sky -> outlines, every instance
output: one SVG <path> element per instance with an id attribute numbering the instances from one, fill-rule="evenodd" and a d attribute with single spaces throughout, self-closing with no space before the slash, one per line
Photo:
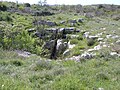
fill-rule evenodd
<path id="1" fill-rule="evenodd" d="M 115 4 L 120 5 L 120 0 L 47 0 L 47 3 L 51 5 L 56 4 L 65 4 L 69 5 L 67 4 L 72 5 L 78 4 L 85 5 L 98 4 Z M 41 0 L 1 0 L 0 1 L 11 1 L 15 2 L 18 1 L 19 3 L 23 3 L 24 2 L 25 3 L 36 4 L 39 3 L 37 2 Z"/>

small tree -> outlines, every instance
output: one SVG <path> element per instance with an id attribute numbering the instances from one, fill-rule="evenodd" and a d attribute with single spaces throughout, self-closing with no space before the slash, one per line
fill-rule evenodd
<path id="1" fill-rule="evenodd" d="M 38 2 L 40 6 L 43 6 L 47 4 L 47 0 L 41 0 Z"/>

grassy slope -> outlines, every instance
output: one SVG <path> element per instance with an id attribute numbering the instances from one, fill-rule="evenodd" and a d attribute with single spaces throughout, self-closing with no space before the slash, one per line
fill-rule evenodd
<path id="1" fill-rule="evenodd" d="M 104 88 L 106 90 L 119 90 L 120 88 L 119 83 L 120 85 L 120 67 L 119 58 L 117 59 L 112 59 L 107 61 L 103 59 L 90 60 L 85 62 L 64 61 L 51 61 L 44 59 L 39 58 L 41 57 L 36 56 L 28 58 L 24 58 L 19 56 L 14 52 L 10 51 L 2 51 L 1 49 L 0 54 L 0 90 L 91 90 L 100 88 Z"/>
<path id="2" fill-rule="evenodd" d="M 28 58 L 24 58 L 19 56 L 14 52 L 10 51 L 6 51 L 0 50 L 0 90 L 95 90 L 99 88 L 103 88 L 106 90 L 119 90 L 120 88 L 119 83 L 120 85 L 120 58 L 112 59 L 106 61 L 106 59 L 104 58 L 99 58 L 81 62 L 67 61 L 52 61 L 41 58 L 37 56 L 32 57 Z M 96 22 L 97 18 L 95 18 L 92 20 L 87 20 L 85 17 L 77 15 L 71 14 L 58 14 L 56 15 L 43 17 L 41 17 L 47 20 L 58 22 L 57 23 L 63 20 L 68 21 L 66 20 L 74 19 L 85 18 L 85 22 L 84 24 L 76 25 L 77 29 L 89 31 L 91 35 L 95 35 L 101 32 L 103 32 L 104 31 L 99 29 L 102 28 L 106 28 L 106 33 L 101 37 L 105 37 L 108 34 L 113 34 L 113 30 L 115 30 L 115 35 L 120 35 L 119 28 L 120 23 L 119 21 L 115 21 L 105 18 L 104 19 L 98 18 L 101 21 L 98 23 Z M 12 27 L 12 31 L 16 30 L 20 31 L 21 30 L 26 30 L 33 27 L 32 24 L 33 17 L 25 15 L 21 16 L 23 15 L 12 14 L 11 17 L 15 17 L 13 19 L 13 24 L 16 26 Z M 76 46 L 73 50 L 73 54 L 71 55 L 78 55 L 81 53 L 79 48 L 84 47 L 85 49 L 88 48 L 92 48 L 87 46 L 85 40 L 80 41 L 74 38 L 73 42 L 77 41 Z M 3 28 L 3 29 L 8 30 L 12 26 L 8 23 L 0 21 L 1 25 L 4 23 Z M 69 25 L 62 25 L 58 27 L 68 27 L 71 25 L 67 24 Z M 108 41 L 108 43 L 114 42 L 113 41 L 113 40 Z M 79 36 L 82 33 L 78 33 Z M 114 24 L 116 25 L 112 25 L 112 23 Z"/>

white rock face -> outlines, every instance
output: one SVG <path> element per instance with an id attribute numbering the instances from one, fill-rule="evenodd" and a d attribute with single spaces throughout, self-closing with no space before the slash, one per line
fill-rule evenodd
<path id="1" fill-rule="evenodd" d="M 82 35 L 86 38 L 88 38 L 88 37 L 90 33 L 91 32 L 86 32 Z"/>
<path id="2" fill-rule="evenodd" d="M 99 50 L 103 48 L 99 45 L 98 45 L 94 47 L 94 50 Z"/>
<path id="3" fill-rule="evenodd" d="M 82 54 L 81 57 L 82 58 L 86 59 L 90 59 L 94 56 L 93 55 L 87 52 L 86 52 Z"/>
<path id="4" fill-rule="evenodd" d="M 120 37 L 117 35 L 111 37 L 112 39 L 116 39 Z"/>
<path id="5" fill-rule="evenodd" d="M 33 54 L 29 53 L 31 52 L 17 50 L 15 51 L 18 55 L 19 56 L 25 57 L 29 57 Z"/>
<path id="6" fill-rule="evenodd" d="M 106 35 L 106 37 L 108 40 L 111 36 L 112 37 L 111 33 L 110 35 Z"/>
<path id="7" fill-rule="evenodd" d="M 62 40 L 60 39 L 58 39 L 57 42 L 57 51 L 62 43 Z"/>
<path id="8" fill-rule="evenodd" d="M 104 90 L 104 88 L 98 88 L 98 90 Z"/>
<path id="9" fill-rule="evenodd" d="M 71 45 L 69 40 L 68 44 L 68 48 L 71 49 L 75 47 L 75 44 Z"/>
<path id="10" fill-rule="evenodd" d="M 102 28 L 102 30 L 106 30 L 106 28 Z"/>
<path id="11" fill-rule="evenodd" d="M 119 40 L 115 42 L 118 43 L 116 44 L 120 45 L 120 40 Z"/>
<path id="12" fill-rule="evenodd" d="M 62 39 L 59 39 L 57 42 L 57 47 L 56 47 L 59 53 L 60 52 L 65 51 L 65 50 L 68 46 L 67 42 L 63 42 Z"/>
<path id="13" fill-rule="evenodd" d="M 103 41 L 103 38 L 98 38 L 97 41 Z"/>
<path id="14" fill-rule="evenodd" d="M 103 35 L 103 33 L 98 33 L 97 36 L 99 36 L 99 37 Z"/>
<path id="15" fill-rule="evenodd" d="M 96 51 L 94 49 L 90 49 L 86 50 L 89 52 Z"/>
<path id="16" fill-rule="evenodd" d="M 107 45 L 103 45 L 103 47 L 107 47 Z"/>
<path id="17" fill-rule="evenodd" d="M 80 55 L 78 56 L 72 56 L 71 58 L 67 58 L 64 60 L 73 60 L 79 62 L 81 57 Z"/>
<path id="18" fill-rule="evenodd" d="M 111 52 L 110 55 L 112 56 L 117 55 L 117 52 Z"/>
<path id="19" fill-rule="evenodd" d="M 76 38 L 80 36 L 78 35 L 72 35 L 69 37 L 74 38 Z"/>
<path id="20" fill-rule="evenodd" d="M 87 38 L 92 39 L 96 39 L 100 37 L 96 35 L 97 36 L 90 36 Z"/>
<path id="21" fill-rule="evenodd" d="M 70 54 L 70 50 L 68 49 L 64 51 L 63 54 L 65 56 L 69 55 Z"/>

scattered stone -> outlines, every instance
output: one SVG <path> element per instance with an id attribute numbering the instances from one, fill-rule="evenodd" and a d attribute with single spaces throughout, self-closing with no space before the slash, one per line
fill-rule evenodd
<path id="1" fill-rule="evenodd" d="M 82 18 L 78 19 L 78 21 L 79 23 L 83 23 L 83 20 L 85 19 Z"/>
<path id="2" fill-rule="evenodd" d="M 97 36 L 99 36 L 99 37 L 103 35 L 103 33 L 98 33 Z"/>
<path id="3" fill-rule="evenodd" d="M 32 29 L 28 29 L 28 32 L 32 32 L 36 31 L 35 28 L 30 28 Z"/>
<path id="4" fill-rule="evenodd" d="M 75 23 L 73 24 L 77 23 L 77 20 L 73 19 L 75 20 L 69 20 L 68 23 Z"/>
<path id="5" fill-rule="evenodd" d="M 90 33 L 91 32 L 86 32 L 82 35 L 86 38 L 88 38 Z"/>
<path id="6" fill-rule="evenodd" d="M 120 45 L 120 40 L 119 40 L 115 42 L 117 43 L 116 44 Z"/>
<path id="7" fill-rule="evenodd" d="M 99 50 L 103 48 L 99 45 L 98 45 L 94 47 L 94 50 Z"/>
<path id="8" fill-rule="evenodd" d="M 87 12 L 89 13 L 85 13 L 84 16 L 88 18 L 92 18 L 96 15 L 92 12 Z"/>
<path id="9" fill-rule="evenodd" d="M 50 28 L 48 29 L 45 30 L 51 33 L 55 33 L 57 29 L 58 28 Z"/>
<path id="10" fill-rule="evenodd" d="M 90 59 L 94 56 L 93 55 L 87 52 L 86 52 L 82 54 L 81 57 L 82 58 L 86 59 Z"/>
<path id="11" fill-rule="evenodd" d="M 95 49 L 89 49 L 86 51 L 90 52 L 95 51 Z"/>
<path id="12" fill-rule="evenodd" d="M 98 38 L 97 40 L 98 42 L 103 41 L 103 38 Z"/>
<path id="13" fill-rule="evenodd" d="M 112 37 L 111 33 L 110 35 L 106 35 L 106 37 L 108 40 L 111 36 Z"/>
<path id="14" fill-rule="evenodd" d="M 103 45 L 103 47 L 107 47 L 107 45 Z"/>
<path id="15" fill-rule="evenodd" d="M 31 52 L 17 50 L 15 51 L 18 55 L 19 56 L 25 57 L 29 57 L 33 54 L 29 53 Z"/>
<path id="16" fill-rule="evenodd" d="M 104 30 L 106 30 L 106 28 L 101 28 Z"/>
<path id="17" fill-rule="evenodd" d="M 39 20 L 41 21 L 36 22 L 38 23 L 34 22 L 33 21 L 34 24 L 45 25 L 52 26 L 56 26 L 56 23 L 51 21 Z"/>
<path id="18" fill-rule="evenodd" d="M 61 28 L 60 27 L 59 32 L 63 32 L 65 29 L 66 28 Z"/>
<path id="19" fill-rule="evenodd" d="M 78 38 L 80 36 L 78 35 L 72 35 L 70 36 L 73 40 L 73 38 Z"/>
<path id="20" fill-rule="evenodd" d="M 116 39 L 120 37 L 117 35 L 111 37 L 112 39 Z"/>
<path id="21" fill-rule="evenodd" d="M 55 22 L 47 21 L 46 20 L 46 25 L 51 26 L 56 26 L 56 23 Z"/>
<path id="22" fill-rule="evenodd" d="M 64 21 L 60 21 L 60 24 L 64 24 L 66 22 Z"/>
<path id="23" fill-rule="evenodd" d="M 104 88 L 98 88 L 98 90 L 104 90 Z"/>
<path id="24" fill-rule="evenodd" d="M 100 36 L 90 36 L 87 38 L 92 39 L 96 39 Z"/>
<path id="25" fill-rule="evenodd" d="M 69 40 L 68 44 L 68 48 L 71 49 L 75 47 L 75 44 L 73 44 L 71 45 Z"/>
<path id="26" fill-rule="evenodd" d="M 64 60 L 72 60 L 78 62 L 80 61 L 81 56 L 80 55 L 78 56 L 72 56 L 71 58 L 67 58 Z"/>
<path id="27" fill-rule="evenodd" d="M 49 49 L 50 50 L 53 46 L 55 41 L 53 40 L 46 42 L 44 46 L 44 48 Z"/>
<path id="28" fill-rule="evenodd" d="M 42 38 L 42 34 L 40 32 L 36 31 L 33 35 L 38 36 L 36 37 Z"/>
<path id="29" fill-rule="evenodd" d="M 111 52 L 110 55 L 113 56 L 117 55 L 117 52 Z"/>

